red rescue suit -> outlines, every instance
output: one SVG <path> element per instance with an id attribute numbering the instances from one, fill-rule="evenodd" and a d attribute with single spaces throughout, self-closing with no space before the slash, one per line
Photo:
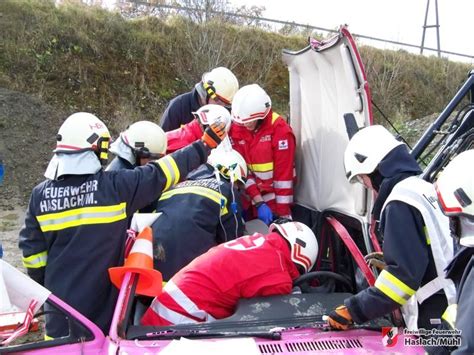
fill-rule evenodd
<path id="1" fill-rule="evenodd" d="M 286 122 L 284 118 L 270 110 L 258 128 L 254 131 L 250 131 L 242 125 L 232 124 L 229 134 L 233 148 L 243 155 L 248 165 L 249 173 L 246 185 L 246 191 L 251 199 L 260 194 L 275 215 L 282 216 L 291 216 L 290 208 L 293 202 L 293 190 L 295 178 L 294 160 L 295 156 L 295 137 L 290 126 Z M 256 216 L 255 211 L 252 216 L 247 216 L 251 218 Z M 243 204 L 244 209 L 250 207 Z"/>
<path id="2" fill-rule="evenodd" d="M 167 142 L 168 142 L 167 149 L 167 154 L 171 153 L 182 148 L 187 146 L 199 139 L 200 139 L 203 133 L 203 130 L 201 125 L 197 119 L 194 120 L 186 124 L 177 129 L 170 131 L 166 132 Z"/>
<path id="3" fill-rule="evenodd" d="M 285 294 L 290 294 L 292 287 L 292 281 L 298 277 L 299 273 L 290 256 L 290 249 L 286 240 L 277 233 L 272 233 L 265 235 L 256 233 L 250 236 L 245 236 L 212 248 L 206 253 L 195 259 L 183 269 L 176 274 L 166 285 L 162 294 L 155 298 L 143 317 L 141 321 L 143 325 L 166 325 L 201 322 L 224 318 L 232 315 L 240 298 L 247 298 Z"/>

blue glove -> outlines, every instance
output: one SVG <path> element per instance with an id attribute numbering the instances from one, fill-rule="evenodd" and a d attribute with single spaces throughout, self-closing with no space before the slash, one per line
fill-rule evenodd
<path id="1" fill-rule="evenodd" d="M 2 162 L 0 159 L 0 185 L 2 184 L 4 176 L 4 167 Z"/>
<path id="2" fill-rule="evenodd" d="M 269 225 L 273 220 L 273 214 L 271 210 L 266 203 L 262 202 L 258 204 L 257 205 L 258 219 L 262 220 L 265 224 Z"/>

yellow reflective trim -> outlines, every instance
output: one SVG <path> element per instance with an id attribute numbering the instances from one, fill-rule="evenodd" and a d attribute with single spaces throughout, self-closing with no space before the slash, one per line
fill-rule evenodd
<path id="1" fill-rule="evenodd" d="M 125 212 L 117 216 L 100 218 L 101 217 L 91 218 L 86 218 L 78 219 L 63 223 L 44 226 L 45 227 L 41 227 L 42 232 L 55 231 L 62 230 L 67 228 L 76 227 L 81 225 L 102 224 L 112 223 L 121 220 L 128 218 Z"/>
<path id="2" fill-rule="evenodd" d="M 37 221 L 42 222 L 48 220 L 58 219 L 81 214 L 88 213 L 114 212 L 122 210 L 126 208 L 126 201 L 117 205 L 105 206 L 86 207 L 75 209 L 70 210 L 62 212 L 48 214 L 37 216 Z"/>
<path id="3" fill-rule="evenodd" d="M 46 334 L 44 334 L 44 339 L 45 341 L 49 341 L 54 340 L 54 338 L 49 336 Z"/>
<path id="4" fill-rule="evenodd" d="M 45 267 L 47 263 L 47 251 L 44 251 L 39 253 L 31 255 L 27 257 L 23 257 L 22 260 L 23 266 L 27 268 L 38 268 Z"/>
<path id="5" fill-rule="evenodd" d="M 281 116 L 275 112 L 273 112 L 272 115 L 272 124 Z"/>
<path id="6" fill-rule="evenodd" d="M 405 299 L 396 293 L 387 286 L 383 284 L 379 283 L 377 285 L 377 280 L 376 283 L 375 287 L 378 289 L 391 299 L 401 305 L 403 305 L 406 303 L 406 299 Z"/>
<path id="7" fill-rule="evenodd" d="M 248 164 L 248 168 L 255 172 L 265 172 L 273 170 L 273 162 L 268 162 L 270 163 L 252 164 Z"/>
<path id="8" fill-rule="evenodd" d="M 423 228 L 423 229 L 425 236 L 427 245 L 430 245 L 430 239 L 427 228 L 426 227 L 425 225 Z"/>
<path id="9" fill-rule="evenodd" d="M 100 153 L 100 159 L 108 159 L 108 154 L 107 152 L 104 152 Z"/>
<path id="10" fill-rule="evenodd" d="M 176 195 L 190 193 L 202 196 L 207 198 L 215 202 L 221 207 L 221 200 L 224 199 L 224 206 L 221 210 L 221 215 L 224 215 L 228 213 L 227 204 L 227 198 L 221 194 L 211 189 L 205 187 L 199 186 L 189 186 L 185 187 L 179 187 L 169 191 L 163 193 L 159 200 L 164 200 Z"/>
<path id="11" fill-rule="evenodd" d="M 164 191 L 168 190 L 169 188 L 179 182 L 180 178 L 180 173 L 177 165 L 175 161 L 172 156 L 165 156 L 157 161 L 157 162 L 161 168 L 164 173 L 166 178 L 166 182 L 165 187 L 163 190 Z"/>
<path id="12" fill-rule="evenodd" d="M 442 319 L 446 321 L 450 326 L 453 329 L 455 329 L 455 322 L 457 315 L 457 304 L 452 304 L 448 306 L 442 316 Z"/>
<path id="13" fill-rule="evenodd" d="M 416 291 L 411 288 L 400 280 L 387 271 L 383 270 L 379 277 L 385 278 L 397 287 L 406 294 L 410 296 L 414 295 Z"/>

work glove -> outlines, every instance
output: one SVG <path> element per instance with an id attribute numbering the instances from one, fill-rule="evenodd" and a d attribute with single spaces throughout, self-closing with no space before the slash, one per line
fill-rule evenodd
<path id="1" fill-rule="evenodd" d="M 217 147 L 222 141 L 226 136 L 225 125 L 223 122 L 217 122 L 208 126 L 205 130 L 201 139 L 208 147 L 212 149 Z"/>
<path id="2" fill-rule="evenodd" d="M 371 267 L 374 267 L 380 270 L 381 270 L 385 269 L 386 265 L 385 261 L 384 260 L 383 252 L 372 252 L 365 256 L 365 260 L 367 264 Z"/>
<path id="3" fill-rule="evenodd" d="M 342 305 L 340 305 L 334 310 L 329 314 L 328 319 L 329 326 L 333 329 L 342 330 L 347 330 L 353 323 L 353 321 L 351 316 L 346 306 Z"/>
<path id="4" fill-rule="evenodd" d="M 269 225 L 273 220 L 273 213 L 272 211 L 265 202 L 260 202 L 256 204 L 256 206 L 258 214 L 258 218 L 266 224 Z"/>

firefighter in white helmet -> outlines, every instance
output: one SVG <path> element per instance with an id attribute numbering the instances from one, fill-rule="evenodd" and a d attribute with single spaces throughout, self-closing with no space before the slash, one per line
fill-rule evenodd
<path id="1" fill-rule="evenodd" d="M 263 89 L 257 84 L 243 86 L 235 95 L 232 107 L 232 119 L 234 123 L 229 134 L 233 148 L 241 153 L 249 166 L 249 175 L 246 188 L 247 199 L 243 203 L 247 221 L 257 217 L 268 225 L 277 217 L 291 218 L 291 207 L 293 203 L 293 186 L 295 178 L 294 160 L 295 156 L 295 137 L 291 128 L 283 117 L 272 111 L 271 99 Z"/>
<path id="2" fill-rule="evenodd" d="M 104 334 L 108 332 L 118 293 L 108 278 L 108 268 L 122 265 L 128 217 L 157 198 L 193 170 L 206 161 L 210 148 L 215 148 L 225 135 L 224 125 L 211 125 L 205 132 L 201 140 L 182 150 L 132 170 L 104 171 L 102 167 L 107 161 L 110 134 L 105 124 L 95 116 L 89 113 L 79 112 L 68 117 L 58 131 L 56 149 L 45 173 L 46 180 L 35 187 L 32 192 L 23 227 L 20 232 L 19 245 L 23 254 L 23 263 L 30 277 L 50 290 L 100 327 Z M 46 334 L 52 338 L 68 335 L 68 320 L 54 313 L 46 315 Z M 45 310 L 51 310 L 47 305 Z"/>
<path id="3" fill-rule="evenodd" d="M 156 297 L 142 319 L 142 324 L 159 326 L 175 324 L 202 322 L 229 317 L 233 313 L 240 298 L 290 294 L 293 280 L 312 269 L 317 257 L 318 247 L 316 237 L 310 228 L 299 222 L 287 222 L 282 224 L 272 224 L 267 235 L 255 233 L 217 246 L 195 259 L 171 279 L 164 288 L 162 294 Z"/>
<path id="4" fill-rule="evenodd" d="M 142 166 L 153 160 L 157 160 L 166 154 L 167 144 L 167 139 L 165 133 L 160 126 L 155 123 L 148 121 L 139 121 L 132 124 L 123 132 L 121 132 L 119 138 L 114 141 L 110 146 L 110 150 L 115 156 L 111 163 L 107 166 L 106 171 L 112 171 L 124 169 L 132 169 L 138 166 Z M 156 207 L 156 200 L 138 211 L 144 213 L 154 212 Z"/>
<path id="5" fill-rule="evenodd" d="M 230 112 L 225 108 L 221 106 L 213 104 L 209 104 L 199 108 L 196 112 L 192 112 L 194 120 L 174 130 L 166 132 L 167 142 L 168 142 L 167 153 L 171 153 L 188 145 L 197 140 L 201 137 L 204 130 L 211 124 L 218 122 L 223 122 L 227 133 L 230 129 L 231 121 Z"/>
<path id="6" fill-rule="evenodd" d="M 155 123 L 148 121 L 140 121 L 132 124 L 123 132 L 121 132 L 119 138 L 112 143 L 110 147 L 110 152 L 116 156 L 108 166 L 106 170 L 132 169 L 137 166 L 143 166 L 151 160 L 155 160 L 161 158 L 166 154 L 167 144 L 167 139 L 165 133 L 160 126 Z"/>
<path id="7" fill-rule="evenodd" d="M 239 84 L 235 75 L 228 69 L 224 67 L 218 67 L 208 72 L 204 73 L 200 82 L 196 84 L 192 91 L 179 95 L 170 101 L 161 119 L 161 125 L 165 132 L 174 130 L 192 121 L 194 117 L 192 113 L 197 111 L 201 107 L 208 104 L 213 104 L 225 107 L 230 111 L 230 107 L 234 96 L 239 88 Z"/>
<path id="8" fill-rule="evenodd" d="M 446 276 L 455 282 L 457 294 L 455 303 L 448 308 L 443 317 L 449 324 L 453 328 L 461 331 L 460 337 L 461 341 L 459 348 L 455 350 L 452 354 L 474 354 L 474 328 L 473 324 L 474 314 L 474 304 L 472 299 L 474 288 L 474 168 L 474 151 L 472 149 L 461 153 L 448 164 L 435 183 L 439 205 L 444 214 L 449 217 L 452 235 L 456 240 L 458 251 L 448 266 Z"/>
<path id="9" fill-rule="evenodd" d="M 162 213 L 160 217 L 152 226 L 156 249 L 155 268 L 161 272 L 164 280 L 169 280 L 172 276 L 196 257 L 202 254 L 214 246 L 227 241 L 232 240 L 243 235 L 244 224 L 242 218 L 240 199 L 240 193 L 245 183 L 247 168 L 245 162 L 238 152 L 232 150 L 226 151 L 220 147 L 212 151 L 207 163 L 190 173 L 186 181 L 181 182 L 162 195 L 156 206 L 156 211 Z"/>
<path id="10" fill-rule="evenodd" d="M 428 183 L 417 176 L 421 171 L 416 161 L 409 153 L 406 145 L 396 140 L 391 133 L 381 126 L 370 126 L 359 131 L 352 138 L 345 149 L 344 162 L 347 179 L 352 183 L 360 182 L 367 188 L 378 193 L 372 212 L 375 221 L 379 221 L 378 230 L 383 238 L 383 254 L 386 266 L 377 278 L 374 286 L 370 287 L 347 299 L 329 315 L 329 326 L 338 329 L 348 329 L 353 322 L 360 323 L 385 315 L 400 307 L 408 330 L 415 330 L 419 328 L 432 329 L 440 323 L 442 314 L 448 305 L 454 301 L 455 294 L 454 285 L 444 278 L 444 270 L 453 254 L 452 243 L 450 239 L 448 219 L 443 215 L 437 205 L 436 193 L 432 184 Z"/>

